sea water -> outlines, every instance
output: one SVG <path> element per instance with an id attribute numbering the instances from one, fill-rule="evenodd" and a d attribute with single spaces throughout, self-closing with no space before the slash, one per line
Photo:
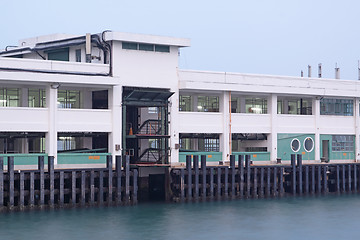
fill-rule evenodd
<path id="1" fill-rule="evenodd" d="M 246 240 L 255 239 L 286 239 L 290 240 L 299 239 L 324 239 L 329 240 L 360 239 L 360 195 L 344 195 L 340 196 L 330 196 L 295 198 L 222 201 L 178 204 L 155 203 L 139 204 L 135 206 L 68 209 L 5 213 L 0 213 L 0 240 L 25 239 L 30 240 L 51 239 L 67 240 L 76 239 L 92 240 L 125 239 L 137 240 L 144 239 L 170 239 L 174 240 L 201 239 L 242 239 Z"/>

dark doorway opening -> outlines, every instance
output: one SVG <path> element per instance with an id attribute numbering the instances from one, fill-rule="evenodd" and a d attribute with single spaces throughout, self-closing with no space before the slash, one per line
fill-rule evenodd
<path id="1" fill-rule="evenodd" d="M 165 201 L 165 175 L 163 174 L 150 174 L 149 177 L 149 200 L 152 201 Z"/>

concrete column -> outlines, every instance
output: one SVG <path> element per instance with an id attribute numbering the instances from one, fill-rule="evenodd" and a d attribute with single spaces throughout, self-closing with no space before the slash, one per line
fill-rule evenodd
<path id="1" fill-rule="evenodd" d="M 240 112 L 241 113 L 246 113 L 246 98 L 245 96 L 241 96 L 238 101 L 239 102 Z"/>
<path id="2" fill-rule="evenodd" d="M 175 147 L 180 143 L 179 136 L 179 90 L 176 88 L 174 88 L 170 91 L 175 92 L 171 98 L 169 100 L 170 103 L 168 109 L 169 114 L 170 112 L 169 121 L 170 119 L 169 129 L 170 141 L 169 139 L 170 153 L 169 162 L 171 163 L 175 163 L 179 162 L 179 148 Z M 194 102 L 194 98 L 193 96 L 193 100 Z"/>
<path id="3" fill-rule="evenodd" d="M 82 107 L 85 109 L 92 109 L 92 91 L 89 89 L 84 89 L 82 92 L 82 104 L 83 102 Z"/>
<path id="4" fill-rule="evenodd" d="M 29 145 L 28 138 L 22 138 L 20 142 L 21 146 L 21 153 L 29 153 Z"/>
<path id="5" fill-rule="evenodd" d="M 230 152 L 231 152 L 230 145 L 230 131 L 231 133 L 230 124 L 230 111 L 229 113 L 230 105 L 230 93 L 228 92 L 223 92 L 219 99 L 220 109 L 221 114 L 222 112 L 223 118 L 223 123 L 222 121 L 223 127 L 223 132 L 220 136 L 220 151 L 222 151 L 222 160 L 229 160 Z"/>
<path id="6" fill-rule="evenodd" d="M 268 111 L 271 117 L 271 133 L 269 137 L 268 138 L 269 144 L 268 151 L 270 151 L 270 160 L 272 161 L 276 161 L 277 155 L 277 137 L 278 133 L 277 120 L 277 95 L 273 94 L 271 94 L 269 98 L 268 105 Z"/>
<path id="7" fill-rule="evenodd" d="M 191 109 L 195 112 L 198 112 L 198 96 L 199 95 L 195 94 L 193 95 L 192 96 L 192 100 L 193 98 L 192 103 L 193 105 L 192 106 L 193 108 Z"/>
<path id="8" fill-rule="evenodd" d="M 315 124 L 314 122 L 315 128 L 315 140 L 314 138 L 315 146 L 315 159 L 313 160 L 320 161 L 321 156 L 320 149 L 321 144 L 320 135 L 319 123 L 320 113 L 320 100 L 315 98 L 314 97 L 312 104 L 312 113 L 315 117 Z"/>
<path id="9" fill-rule="evenodd" d="M 109 96 L 109 108 L 112 112 L 112 131 L 109 135 L 109 145 L 108 147 L 109 151 L 113 156 L 113 164 L 115 164 L 115 156 L 117 155 L 121 155 L 122 145 L 122 108 L 121 104 L 122 100 L 122 87 L 121 85 L 117 85 L 112 87 L 113 88 L 109 90 L 108 98 Z"/>
<path id="10" fill-rule="evenodd" d="M 354 111 L 355 129 L 355 159 L 356 161 L 360 161 L 360 138 L 359 140 L 360 134 L 360 114 L 359 110 L 360 104 L 359 98 L 355 98 L 354 101 Z"/>
<path id="11" fill-rule="evenodd" d="M 49 84 L 46 88 L 46 105 L 48 109 L 48 119 L 49 127 L 48 131 L 45 135 L 46 143 L 46 153 L 50 156 L 54 156 L 54 164 L 57 165 L 57 97 L 58 89 L 56 88 L 52 88 Z"/>
<path id="12" fill-rule="evenodd" d="M 20 100 L 21 102 L 20 106 L 23 107 L 28 107 L 28 88 L 22 88 L 21 91 L 21 96 Z"/>

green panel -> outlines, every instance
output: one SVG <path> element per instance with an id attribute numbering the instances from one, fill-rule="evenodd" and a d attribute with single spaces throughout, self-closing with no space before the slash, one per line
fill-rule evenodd
<path id="1" fill-rule="evenodd" d="M 106 162 L 106 156 L 111 155 L 110 153 L 59 153 L 58 156 L 57 163 L 60 164 L 105 164 Z"/>
<path id="2" fill-rule="evenodd" d="M 209 162 L 214 162 L 221 161 L 222 159 L 222 152 L 180 152 L 179 155 L 179 162 L 186 162 L 186 156 L 189 155 L 197 155 L 199 156 L 199 160 L 200 162 L 200 157 L 201 155 L 205 155 L 207 156 L 206 161 Z"/>
<path id="3" fill-rule="evenodd" d="M 291 154 L 302 154 L 302 159 L 305 160 L 314 160 L 315 158 L 315 134 L 278 134 L 277 137 L 277 156 L 283 160 L 291 160 Z M 307 137 L 311 137 L 314 141 L 314 145 L 313 149 L 309 152 L 305 151 L 304 146 L 304 141 Z M 300 147 L 299 151 L 295 152 L 291 149 L 291 143 L 293 139 L 297 138 L 300 143 Z"/>
<path id="4" fill-rule="evenodd" d="M 8 157 L 13 156 L 14 158 L 14 165 L 37 165 L 38 163 L 38 157 L 41 156 L 45 156 L 44 163 L 47 164 L 47 154 L 0 154 L 0 157 L 4 157 L 4 165 L 8 165 L 7 160 Z"/>
<path id="5" fill-rule="evenodd" d="M 232 155 L 249 155 L 251 156 L 251 160 L 254 161 L 270 161 L 270 152 L 232 152 Z"/>
<path id="6" fill-rule="evenodd" d="M 354 151 L 332 151 L 332 136 L 334 135 L 326 134 L 321 134 L 320 137 L 320 143 L 321 141 L 320 148 L 320 156 L 323 157 L 323 146 L 322 141 L 324 140 L 328 140 L 329 142 L 329 160 L 354 160 L 355 158 L 355 136 L 353 136 L 354 138 Z"/>

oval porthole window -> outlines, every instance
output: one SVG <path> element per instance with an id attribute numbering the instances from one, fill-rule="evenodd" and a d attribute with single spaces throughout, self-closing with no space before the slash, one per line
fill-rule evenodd
<path id="1" fill-rule="evenodd" d="M 291 148 L 293 152 L 298 152 L 300 149 L 300 141 L 296 138 L 294 138 L 291 142 Z"/>
<path id="2" fill-rule="evenodd" d="M 304 143 L 304 147 L 305 151 L 310 152 L 313 150 L 314 146 L 314 142 L 312 138 L 311 137 L 307 137 L 306 139 L 305 137 Z"/>

